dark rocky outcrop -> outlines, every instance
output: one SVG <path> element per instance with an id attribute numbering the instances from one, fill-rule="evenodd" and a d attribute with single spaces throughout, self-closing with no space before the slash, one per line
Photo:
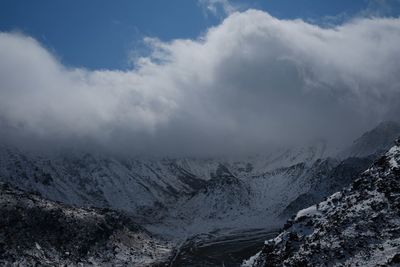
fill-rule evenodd
<path id="1" fill-rule="evenodd" d="M 248 266 L 353 266 L 399 266 L 400 260 L 400 145 L 398 140 L 392 148 L 354 181 L 351 186 L 334 194 L 322 202 L 301 211 L 285 225 L 284 230 L 275 238 L 266 242 L 262 252 L 245 264 Z"/>
<path id="2" fill-rule="evenodd" d="M 43 266 L 66 265 L 77 265 L 81 263 L 85 265 L 106 266 L 114 265 L 127 266 L 150 266 L 164 260 L 169 256 L 170 250 L 168 245 L 151 237 L 147 231 L 138 225 L 128 216 L 122 213 L 105 209 L 86 209 L 73 207 L 63 204 L 43 199 L 39 194 L 24 192 L 13 188 L 6 184 L 0 184 L 0 265 Z"/>

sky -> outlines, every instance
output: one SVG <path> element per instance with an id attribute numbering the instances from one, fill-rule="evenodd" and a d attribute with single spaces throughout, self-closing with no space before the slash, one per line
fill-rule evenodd
<path id="1" fill-rule="evenodd" d="M 285 19 L 301 18 L 307 20 L 321 22 L 337 22 L 366 10 L 371 13 L 383 12 L 387 15 L 397 15 L 400 10 L 397 1 L 338 0 L 332 1 L 310 0 L 243 0 L 239 1 L 201 0 L 134 0 L 120 0 L 117 4 L 113 1 L 103 0 L 70 1 L 52 0 L 43 0 L 39 2 L 23 0 L 2 0 L 0 4 L 0 31 L 13 31 L 20 32 L 33 37 L 52 52 L 64 65 L 94 69 L 127 69 L 132 67 L 132 57 L 138 54 L 147 53 L 142 41 L 144 37 L 156 37 L 163 41 L 168 41 L 179 38 L 196 38 L 212 26 L 218 25 L 226 15 L 226 3 L 232 6 L 232 10 L 244 10 L 251 8 L 263 10 L 278 18 Z M 388 2 L 391 8 L 388 10 Z"/>
<path id="2" fill-rule="evenodd" d="M 66 146 L 136 155 L 187 156 L 254 153 L 264 151 L 273 143 L 299 143 L 320 138 L 348 141 L 385 120 L 398 120 L 400 109 L 400 36 L 399 1 L 283 1 L 230 1 L 226 0 L 166 1 L 107 1 L 12 1 L 0 2 L 0 137 L 3 143 L 30 146 L 45 147 Z"/>

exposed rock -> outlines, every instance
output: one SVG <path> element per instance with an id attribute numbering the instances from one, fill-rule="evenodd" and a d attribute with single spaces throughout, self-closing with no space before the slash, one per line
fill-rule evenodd
<path id="1" fill-rule="evenodd" d="M 44 199 L 37 194 L 30 193 L 17 190 L 5 184 L 0 184 L 0 265 L 34 266 L 77 265 L 81 263 L 85 265 L 106 266 L 114 265 L 125 266 L 155 266 L 159 263 L 166 260 L 171 254 L 171 249 L 168 244 L 152 237 L 146 230 L 139 226 L 128 216 L 122 213 L 105 209 L 89 209 L 77 208 Z"/>
<path id="2" fill-rule="evenodd" d="M 262 251 L 243 265 L 246 266 L 366 266 L 399 266 L 400 258 L 400 149 L 398 141 L 389 151 L 353 182 L 352 186 L 334 194 L 324 201 L 299 212 L 294 219 L 288 222 L 284 230 L 275 238 L 266 242 Z"/>

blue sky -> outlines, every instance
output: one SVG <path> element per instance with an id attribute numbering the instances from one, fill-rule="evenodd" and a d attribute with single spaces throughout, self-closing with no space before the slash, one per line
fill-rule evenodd
<path id="1" fill-rule="evenodd" d="M 180 38 L 195 38 L 210 27 L 219 23 L 225 16 L 222 11 L 216 14 L 207 11 L 205 5 L 207 1 L 193 0 L 140 0 L 130 1 L 126 0 L 114 1 L 96 0 L 76 1 L 44 0 L 40 1 L 4 0 L 0 2 L 0 32 L 17 31 L 32 36 L 38 40 L 58 57 L 62 63 L 68 66 L 83 67 L 90 69 L 125 69 L 130 67 L 129 55 L 134 51 L 138 53 L 145 53 L 145 47 L 141 41 L 145 36 L 156 37 L 164 41 Z M 309 0 L 238 0 L 229 2 L 240 10 L 251 8 L 261 9 L 279 18 L 301 18 L 305 20 L 317 22 L 325 21 L 328 17 L 349 18 L 366 10 L 373 13 L 375 8 L 382 9 L 388 15 L 398 15 L 398 1 L 337 0 L 333 1 Z M 384 8 L 389 2 L 391 6 L 390 10 Z"/>

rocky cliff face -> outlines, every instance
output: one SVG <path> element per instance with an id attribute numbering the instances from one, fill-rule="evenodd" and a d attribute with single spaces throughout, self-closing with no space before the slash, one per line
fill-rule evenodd
<path id="1" fill-rule="evenodd" d="M 168 244 L 153 237 L 145 230 L 139 226 L 128 217 L 121 213 L 103 209 L 87 209 L 77 208 L 44 199 L 39 195 L 21 191 L 4 184 L 0 184 L 0 266 L 55 266 L 68 265 L 76 266 L 80 264 L 84 265 L 107 266 L 157 266 L 171 256 L 171 248 Z"/>
<path id="2" fill-rule="evenodd" d="M 288 221 L 283 231 L 275 238 L 266 242 L 262 251 L 248 261 L 243 265 L 256 267 L 267 266 L 400 266 L 400 139 L 392 148 L 354 181 L 351 186 L 332 195 L 322 202 L 300 211 L 293 219 Z"/>

